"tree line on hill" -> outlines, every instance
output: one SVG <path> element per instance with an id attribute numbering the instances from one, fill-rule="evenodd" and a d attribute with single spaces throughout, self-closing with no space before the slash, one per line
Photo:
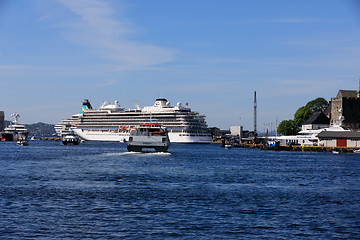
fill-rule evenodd
<path id="1" fill-rule="evenodd" d="M 328 101 L 321 97 L 320 97 L 313 100 L 309 101 L 306 105 L 301 107 L 296 111 L 294 115 L 294 119 L 287 120 L 283 120 L 278 126 L 277 131 L 279 134 L 288 135 L 294 135 L 298 133 L 301 129 L 301 127 L 305 121 L 311 117 L 315 112 L 324 111 L 328 105 Z"/>

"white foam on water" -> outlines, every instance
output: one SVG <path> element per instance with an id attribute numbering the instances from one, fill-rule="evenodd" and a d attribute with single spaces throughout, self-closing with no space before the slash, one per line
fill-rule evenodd
<path id="1" fill-rule="evenodd" d="M 107 153 L 103 153 L 99 155 L 106 156 L 124 156 L 128 155 L 145 156 L 169 156 L 172 154 L 169 152 L 157 152 L 146 151 L 142 152 L 123 152 Z"/>

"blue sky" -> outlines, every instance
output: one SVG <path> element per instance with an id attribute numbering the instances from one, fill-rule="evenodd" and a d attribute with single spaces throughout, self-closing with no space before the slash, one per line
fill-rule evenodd
<path id="1" fill-rule="evenodd" d="M 4 110 L 8 121 L 12 112 L 19 112 L 21 123 L 55 123 L 80 111 L 83 98 L 89 99 L 94 107 L 98 107 L 104 101 L 119 101 L 124 108 L 133 108 L 135 101 L 141 106 L 152 105 L 157 96 L 167 98 L 172 104 L 188 102 L 191 108 L 207 116 L 208 125 L 225 129 L 240 123 L 247 129 L 253 130 L 253 92 L 257 90 L 258 114 L 258 130 L 263 131 L 266 124 L 292 118 L 295 111 L 309 101 L 318 97 L 330 98 L 335 97 L 339 89 L 357 89 L 360 76 L 360 2 L 355 0 L 304 0 L 300 1 L 234 0 L 198 0 L 194 1 L 174 0 L 76 0 L 0 0 L 0 110 Z"/>

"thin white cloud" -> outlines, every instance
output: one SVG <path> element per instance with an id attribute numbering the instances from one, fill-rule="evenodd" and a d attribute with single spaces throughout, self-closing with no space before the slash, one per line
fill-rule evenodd
<path id="1" fill-rule="evenodd" d="M 51 66 L 33 65 L 24 65 L 18 64 L 20 65 L 0 65 L 0 70 L 17 72 L 22 71 L 36 71 L 34 72 L 43 71 L 66 71 L 72 68 L 61 67 L 55 66 Z"/>
<path id="2" fill-rule="evenodd" d="M 269 98 L 274 98 L 283 99 L 287 97 L 310 96 L 320 96 L 323 94 L 327 95 L 328 93 L 333 91 L 334 87 L 341 83 L 341 80 L 333 79 L 323 79 L 315 77 L 311 78 L 304 78 L 300 79 L 294 78 L 273 78 L 265 79 L 264 86 L 265 86 L 272 91 L 264 91 L 263 96 Z"/>
<path id="3" fill-rule="evenodd" d="M 117 84 L 118 81 L 114 79 L 108 79 L 106 80 L 105 80 L 99 83 L 98 86 L 102 87 L 111 86 Z"/>
<path id="4" fill-rule="evenodd" d="M 57 0 L 63 5 L 78 16 L 77 21 L 66 25 L 66 30 L 64 33 L 64 37 L 80 45 L 88 47 L 105 59 L 110 60 L 117 65 L 117 70 L 125 70 L 142 69 L 174 60 L 176 51 L 170 48 L 156 46 L 132 40 L 130 37 L 136 33 L 135 28 L 131 23 L 121 16 L 122 9 L 116 9 L 117 18 L 113 17 L 114 13 L 113 9 L 105 2 L 96 0 Z"/>
<path id="5" fill-rule="evenodd" d="M 313 18 L 286 18 L 282 19 L 274 19 L 266 20 L 266 22 L 283 23 L 308 23 L 321 22 L 322 20 L 323 19 Z"/>
<path id="6" fill-rule="evenodd" d="M 44 15 L 42 16 L 38 18 L 37 17 L 37 21 L 42 22 L 40 21 L 44 21 L 50 18 L 50 15 Z"/>

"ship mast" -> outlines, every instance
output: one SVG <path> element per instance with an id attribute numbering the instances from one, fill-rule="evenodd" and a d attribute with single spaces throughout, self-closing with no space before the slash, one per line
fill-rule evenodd
<path id="1" fill-rule="evenodd" d="M 256 95 L 256 91 L 254 91 L 254 138 L 256 138 L 257 134 L 257 104 Z"/>

